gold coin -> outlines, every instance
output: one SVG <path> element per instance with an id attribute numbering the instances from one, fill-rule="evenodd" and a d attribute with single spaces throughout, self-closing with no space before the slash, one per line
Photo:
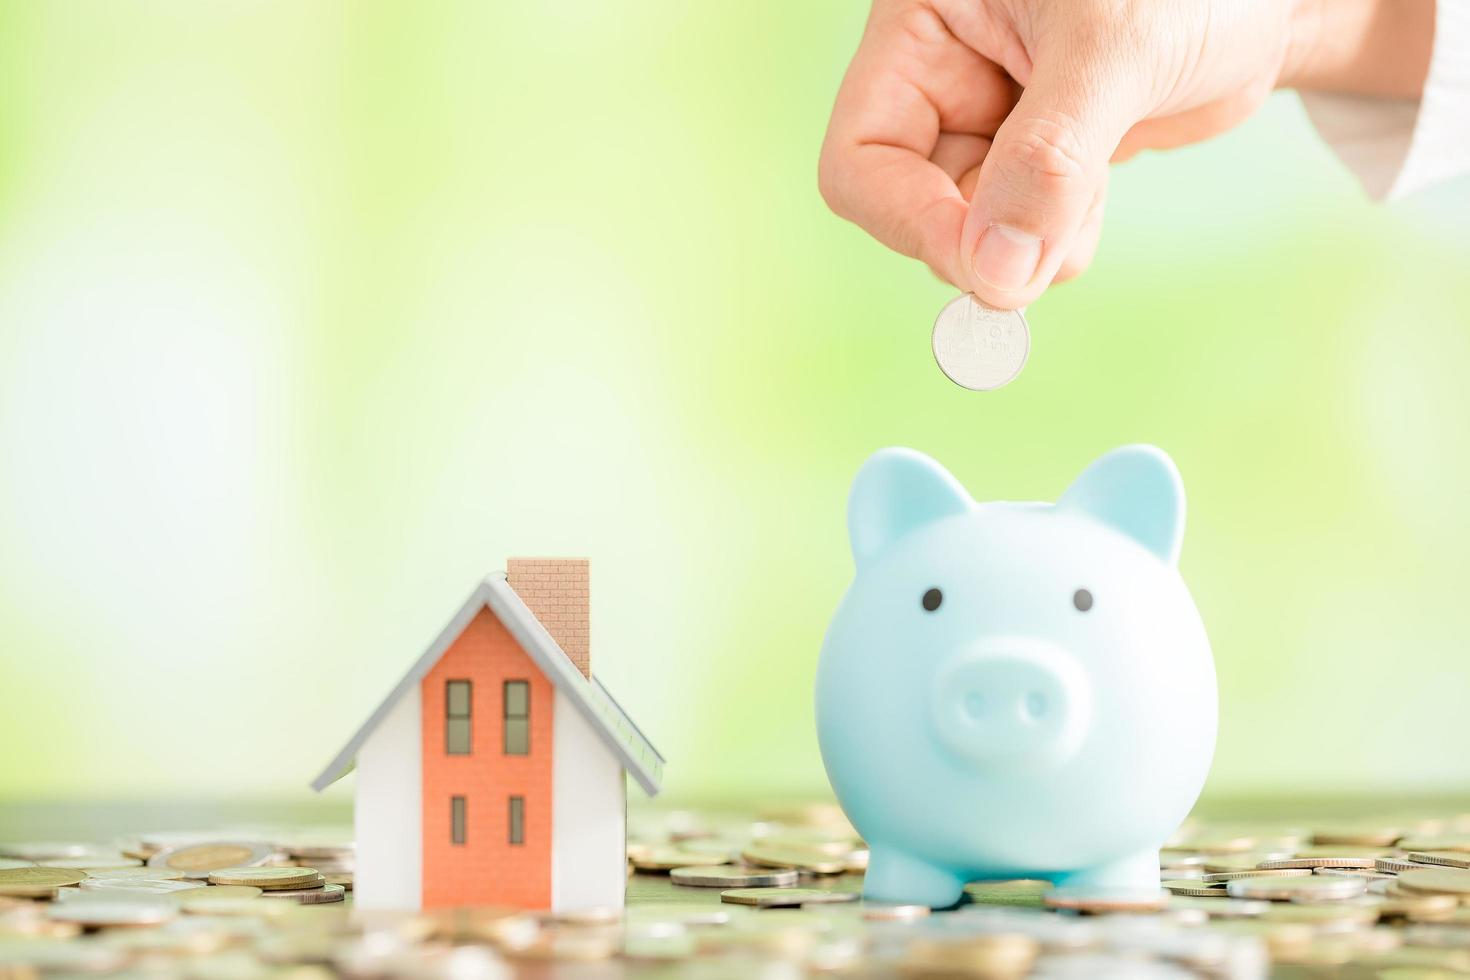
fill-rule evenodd
<path id="1" fill-rule="evenodd" d="M 843 858 L 830 856 L 813 849 L 804 848 L 755 845 L 745 849 L 742 853 L 743 860 L 751 864 L 766 867 L 789 868 L 807 871 L 817 874 L 841 874 L 845 869 L 846 863 Z"/>
<path id="2" fill-rule="evenodd" d="M 1257 867 L 1262 870 L 1331 868 L 1351 868 L 1374 869 L 1377 857 L 1369 855 L 1355 855 L 1317 856 L 1309 855 L 1286 859 L 1260 862 Z"/>
<path id="3" fill-rule="evenodd" d="M 1409 870 L 1424 869 L 1425 865 L 1405 858 L 1391 857 L 1383 857 L 1375 859 L 1375 870 L 1395 874 Z"/>
<path id="4" fill-rule="evenodd" d="M 664 847 L 630 849 L 630 860 L 635 869 L 642 872 L 667 872 L 680 867 L 715 865 L 724 864 L 729 859 L 729 853 L 709 850 L 703 851 L 688 849 Z"/>
<path id="5" fill-rule="evenodd" d="M 16 897 L 42 897 L 52 895 L 57 888 L 76 884 L 87 878 L 85 872 L 73 869 L 48 868 L 36 866 L 5 869 L 0 869 L 0 895 Z"/>
<path id="6" fill-rule="evenodd" d="M 265 890 L 260 898 L 289 899 L 303 905 L 330 903 L 344 901 L 345 889 L 338 885 L 322 884 L 313 887 L 294 889 L 283 889 Z"/>
<path id="7" fill-rule="evenodd" d="M 1315 831 L 1312 835 L 1312 842 L 1317 845 L 1337 845 L 1379 847 L 1391 847 L 1404 835 L 1403 829 L 1389 826 L 1364 825 L 1359 827 L 1340 827 Z"/>
<path id="8" fill-rule="evenodd" d="M 1381 920 L 1406 919 L 1414 921 L 1443 921 L 1452 918 L 1459 907 L 1457 896 L 1449 894 L 1410 894 L 1386 898 L 1379 906 L 1379 914 Z"/>
<path id="9" fill-rule="evenodd" d="M 1024 976 L 1031 968 L 1040 951 L 1040 944 L 1035 938 L 1016 933 L 998 933 L 960 939 L 922 940 L 911 943 L 899 965 L 901 976 L 927 978 L 963 977 L 990 980 Z"/>
<path id="10" fill-rule="evenodd" d="M 149 859 L 149 864 L 182 871 L 191 876 L 206 877 L 208 873 L 218 869 L 257 865 L 269 859 L 273 853 L 268 846 L 260 844 L 223 842 L 186 845 L 158 852 Z"/>
<path id="11" fill-rule="evenodd" d="M 802 888 L 746 888 L 721 891 L 721 901 L 729 903 L 751 905 L 764 908 L 801 906 L 809 904 L 823 904 L 855 901 L 859 897 L 856 893 Z"/>
<path id="12" fill-rule="evenodd" d="M 1444 866 L 1463 869 L 1470 869 L 1470 852 L 1438 851 L 1430 851 L 1426 852 L 1410 852 L 1408 856 L 1411 861 L 1432 865 Z"/>
<path id="13" fill-rule="evenodd" d="M 1224 898 L 1229 896 L 1226 888 L 1220 884 L 1207 884 L 1195 879 L 1173 879 L 1162 881 L 1162 887 L 1173 895 L 1203 898 L 1210 897 Z"/>
<path id="14" fill-rule="evenodd" d="M 245 885 L 256 886 L 266 890 L 300 888 L 325 880 L 314 868 L 284 867 L 228 867 L 210 871 L 209 880 L 213 885 Z"/>
<path id="15" fill-rule="evenodd" d="M 1249 869 L 1204 874 L 1202 880 L 1206 882 L 1225 882 L 1239 878 L 1256 877 L 1294 877 L 1307 876 L 1312 874 L 1312 868 L 1253 868 Z"/>
<path id="16" fill-rule="evenodd" d="M 1458 895 L 1470 895 L 1470 871 L 1450 868 L 1436 868 L 1434 869 L 1405 871 L 1399 875 L 1397 883 L 1405 890 L 1422 893 L 1444 893 Z"/>

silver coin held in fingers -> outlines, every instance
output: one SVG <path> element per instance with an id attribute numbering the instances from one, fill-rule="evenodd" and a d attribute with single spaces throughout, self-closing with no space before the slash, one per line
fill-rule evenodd
<path id="1" fill-rule="evenodd" d="M 951 381 L 970 390 L 992 390 L 1007 384 L 1019 374 L 1027 359 L 1030 344 L 1029 329 L 1024 316 L 1019 310 L 999 310 L 983 304 L 973 294 L 965 293 L 946 304 L 935 321 L 932 338 L 933 353 L 938 366 Z"/>

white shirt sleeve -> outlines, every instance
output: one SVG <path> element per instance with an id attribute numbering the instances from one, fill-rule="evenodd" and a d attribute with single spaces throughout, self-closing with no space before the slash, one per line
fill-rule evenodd
<path id="1" fill-rule="evenodd" d="M 1439 0 L 1436 9 L 1435 33 L 1431 62 L 1422 98 L 1419 102 L 1303 92 L 1302 100 L 1312 124 L 1375 199 L 1395 199 L 1455 176 L 1470 173 L 1470 3 L 1465 0 Z"/>

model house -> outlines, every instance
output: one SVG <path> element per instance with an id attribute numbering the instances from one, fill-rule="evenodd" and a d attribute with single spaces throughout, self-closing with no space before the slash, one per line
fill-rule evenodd
<path id="1" fill-rule="evenodd" d="M 659 790 L 664 760 L 590 671 L 588 562 L 583 559 L 511 559 L 505 572 L 482 581 L 438 636 L 312 785 L 318 792 L 356 767 L 355 825 L 357 848 L 354 901 L 364 908 L 412 908 L 463 905 L 503 905 L 558 910 L 622 905 L 626 878 L 626 772 L 651 796 Z"/>

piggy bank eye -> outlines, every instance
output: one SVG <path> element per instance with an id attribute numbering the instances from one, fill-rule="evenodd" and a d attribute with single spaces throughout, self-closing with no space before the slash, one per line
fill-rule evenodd
<path id="1" fill-rule="evenodd" d="M 1078 611 L 1085 612 L 1089 611 L 1093 605 L 1093 597 L 1089 590 L 1084 588 L 1076 591 L 1072 598 L 1073 604 Z"/>
<path id="2" fill-rule="evenodd" d="M 933 612 L 939 608 L 943 599 L 942 592 L 937 588 L 931 588 L 924 593 L 922 600 L 922 606 L 926 611 Z"/>

